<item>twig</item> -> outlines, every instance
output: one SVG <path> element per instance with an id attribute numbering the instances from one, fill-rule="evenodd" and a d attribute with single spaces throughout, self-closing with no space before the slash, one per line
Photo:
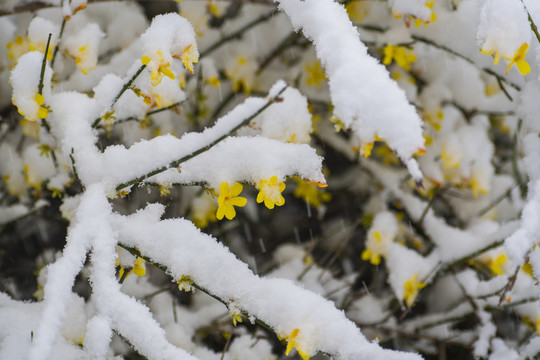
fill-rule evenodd
<path id="1" fill-rule="evenodd" d="M 50 41 L 53 34 L 49 33 L 44 55 L 41 68 L 40 74 L 40 78 L 38 86 L 38 94 L 42 95 L 43 88 L 44 84 L 43 85 L 44 79 L 45 69 L 46 67 L 48 50 L 50 45 Z"/>
<path id="2" fill-rule="evenodd" d="M 479 211 L 475 216 L 480 217 L 484 215 L 503 200 L 509 196 L 515 187 L 520 185 L 515 185 L 507 190 L 503 193 L 494 199 L 486 206 Z"/>
<path id="3" fill-rule="evenodd" d="M 514 286 L 517 279 L 518 274 L 521 268 L 520 266 L 517 266 L 514 273 L 509 279 L 509 280 L 502 293 L 499 300 L 498 307 L 501 307 L 501 305 L 505 298 L 507 293 L 512 290 Z"/>
<path id="4" fill-rule="evenodd" d="M 111 109 L 114 106 L 121 96 L 131 85 L 142 72 L 146 67 L 148 65 L 142 64 L 135 74 L 131 77 L 127 83 L 125 83 L 120 91 L 116 96 L 110 106 Z M 93 129 L 97 128 L 101 120 L 101 117 L 99 117 L 93 122 L 92 127 Z"/>
<path id="5" fill-rule="evenodd" d="M 432 46 L 449 53 L 457 57 L 462 59 L 471 64 L 475 65 L 474 61 L 463 55 L 443 45 L 437 43 L 429 39 L 416 35 L 411 35 L 411 38 L 415 40 Z M 492 70 L 488 68 L 481 68 L 481 70 L 491 75 L 496 77 L 498 81 L 503 81 L 518 91 L 522 89 L 520 86 L 508 80 L 504 77 L 500 75 Z M 508 97 L 509 95 L 504 89 L 504 87 L 500 86 Z"/>
<path id="6" fill-rule="evenodd" d="M 517 128 L 515 132 L 513 137 L 512 160 L 512 168 L 517 182 L 519 186 L 521 196 L 523 199 L 526 195 L 527 189 L 519 170 L 517 162 L 519 148 L 518 144 L 519 138 L 519 133 L 521 132 L 522 122 L 522 118 L 518 119 Z"/>
<path id="7" fill-rule="evenodd" d="M 531 29 L 535 35 L 538 42 L 540 43 L 540 34 L 538 31 L 538 29 L 529 12 L 523 0 L 521 0 L 525 9 L 527 13 L 529 22 L 530 22 L 531 28 Z"/>
<path id="8" fill-rule="evenodd" d="M 263 112 L 267 108 L 279 99 L 279 96 L 285 91 L 288 85 L 281 89 L 272 99 L 268 99 L 267 103 L 253 114 L 237 125 L 225 134 L 214 140 L 190 154 L 183 157 L 168 164 L 141 176 L 137 178 L 121 184 L 116 187 L 116 191 L 122 190 L 124 188 L 140 183 L 149 178 L 155 175 L 163 172 L 171 168 L 175 168 L 182 163 L 189 160 L 202 153 L 208 150 L 235 132 L 240 128 L 248 124 L 253 119 Z"/>
<path id="9" fill-rule="evenodd" d="M 53 68 L 58 51 L 59 51 L 61 39 L 62 38 L 65 27 L 66 21 L 67 21 L 65 17 L 64 18 L 62 21 L 61 27 L 57 44 L 54 50 L 52 59 L 51 60 L 51 68 Z"/>
<path id="10" fill-rule="evenodd" d="M 236 31 L 222 38 L 218 41 L 205 50 L 200 53 L 200 59 L 206 56 L 223 45 L 230 41 L 242 37 L 243 33 L 255 26 L 268 20 L 279 12 L 276 8 L 270 12 L 256 19 L 255 19 Z"/>
<path id="11" fill-rule="evenodd" d="M 256 75 L 261 74 L 266 67 L 281 53 L 290 46 L 294 45 L 299 37 L 299 33 L 293 31 L 280 42 L 264 59 L 260 64 L 258 70 L 256 71 Z"/>
<path id="12" fill-rule="evenodd" d="M 436 187 L 435 186 L 434 192 L 428 203 L 424 209 L 418 221 L 418 224 L 422 225 L 425 217 L 432 206 L 436 196 L 437 196 L 439 189 Z"/>
<path id="13" fill-rule="evenodd" d="M 154 261 L 150 258 L 142 254 L 141 252 L 134 248 L 118 243 L 118 247 L 119 246 L 129 252 L 133 255 L 141 258 L 145 260 L 150 264 L 161 270 L 166 273 L 169 273 L 167 267 L 161 264 Z M 223 304 L 228 307 L 228 302 L 204 288 L 195 283 L 190 284 L 198 290 L 210 296 Z M 275 333 L 273 329 L 267 324 L 259 319 L 255 319 L 256 323 L 272 333 Z M 241 310 L 242 315 L 249 316 L 249 314 L 243 310 Z"/>
<path id="14" fill-rule="evenodd" d="M 186 101 L 187 100 L 184 100 L 177 102 L 168 106 L 154 110 L 148 112 L 145 116 L 148 117 L 155 114 L 174 108 L 180 105 Z M 116 120 L 113 125 L 115 125 L 134 120 L 140 120 L 137 118 L 132 116 L 124 119 Z M 103 125 L 99 125 L 95 128 L 103 128 Z"/>

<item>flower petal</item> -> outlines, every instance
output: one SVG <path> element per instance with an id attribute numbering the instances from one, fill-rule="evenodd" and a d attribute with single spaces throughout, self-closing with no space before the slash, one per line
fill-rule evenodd
<path id="1" fill-rule="evenodd" d="M 524 60 L 521 60 L 517 61 L 516 65 L 518 69 L 522 75 L 526 75 L 530 73 L 531 69 L 530 65 Z"/>
<path id="2" fill-rule="evenodd" d="M 225 212 L 225 216 L 228 220 L 232 220 L 236 215 L 236 212 L 233 206 L 229 205 L 227 205 L 224 210 Z"/>
<path id="3" fill-rule="evenodd" d="M 220 191 L 220 195 L 222 195 L 226 196 L 229 192 L 229 186 L 227 182 L 223 182 L 220 186 L 219 191 Z"/>
<path id="4" fill-rule="evenodd" d="M 243 197 L 235 197 L 230 200 L 231 207 L 233 206 L 242 207 L 246 205 L 247 203 L 247 199 Z"/>
<path id="5" fill-rule="evenodd" d="M 239 183 L 235 183 L 230 189 L 229 192 L 229 196 L 231 197 L 235 197 L 239 195 L 242 191 L 243 187 L 243 185 Z"/>
<path id="6" fill-rule="evenodd" d="M 218 211 L 217 209 L 216 217 L 218 220 L 222 220 L 225 214 L 224 205 L 223 206 L 219 206 Z"/>
<path id="7" fill-rule="evenodd" d="M 273 209 L 274 208 L 274 204 L 271 200 L 267 199 L 266 198 L 264 202 L 265 206 L 269 209 Z"/>

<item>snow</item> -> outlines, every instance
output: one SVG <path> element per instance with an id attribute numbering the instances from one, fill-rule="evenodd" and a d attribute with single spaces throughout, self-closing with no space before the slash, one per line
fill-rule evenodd
<path id="1" fill-rule="evenodd" d="M 325 68 L 329 83 L 332 102 L 335 107 L 334 113 L 347 127 L 351 127 L 362 143 L 372 142 L 378 136 L 385 140 L 392 149 L 406 162 L 413 176 L 417 179 L 421 179 L 419 170 L 412 156 L 424 146 L 421 121 L 412 105 L 408 103 L 405 94 L 389 76 L 385 68 L 372 57 L 368 55 L 366 47 L 361 43 L 357 31 L 351 23 L 344 8 L 340 5 L 329 0 L 314 0 L 309 3 L 297 0 L 277 1 L 280 8 L 289 16 L 294 27 L 314 42 L 318 57 Z"/>

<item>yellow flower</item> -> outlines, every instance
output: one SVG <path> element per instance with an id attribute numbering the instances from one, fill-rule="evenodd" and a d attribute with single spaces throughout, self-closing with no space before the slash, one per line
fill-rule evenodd
<path id="1" fill-rule="evenodd" d="M 316 208 L 320 207 L 322 202 L 326 202 L 330 201 L 332 196 L 329 192 L 319 190 L 319 188 L 324 186 L 318 186 L 302 179 L 298 177 L 293 178 L 298 184 L 298 185 L 294 192 L 295 197 L 304 199 L 308 203 L 312 206 Z"/>
<path id="2" fill-rule="evenodd" d="M 44 53 L 47 45 L 46 42 L 35 42 L 31 40 L 33 39 L 29 39 L 29 50 L 32 51 L 38 51 L 42 53 Z M 50 45 L 47 54 L 47 61 L 51 61 L 53 56 L 54 50 L 54 46 Z"/>
<path id="3" fill-rule="evenodd" d="M 152 58 L 145 56 L 141 57 L 141 62 L 145 65 L 149 66 L 151 71 L 151 85 L 155 87 L 161 82 L 163 74 L 173 80 L 175 79 L 175 75 L 170 68 L 170 63 L 165 61 L 163 54 L 159 49 L 153 56 Z"/>
<path id="4" fill-rule="evenodd" d="M 37 113 L 37 117 L 41 119 L 43 119 L 47 117 L 48 115 L 48 109 L 40 105 L 43 105 L 45 101 L 44 96 L 38 93 L 34 98 L 35 101 L 39 107 Z"/>
<path id="5" fill-rule="evenodd" d="M 355 22 L 361 22 L 369 15 L 370 5 L 370 1 L 360 0 L 354 0 L 347 2 L 345 8 L 350 18 Z"/>
<path id="6" fill-rule="evenodd" d="M 191 216 L 192 220 L 197 227 L 202 229 L 206 227 L 211 222 L 217 221 L 216 214 L 217 207 L 214 200 L 212 196 L 207 193 L 202 194 L 204 195 L 198 197 L 193 200 L 192 205 L 192 209 Z"/>
<path id="7" fill-rule="evenodd" d="M 495 258 L 491 258 L 491 256 L 487 261 L 487 265 L 490 269 L 494 275 L 503 275 L 503 272 L 502 265 L 506 263 L 507 262 L 507 258 L 505 254 L 501 254 Z"/>
<path id="8" fill-rule="evenodd" d="M 411 69 L 411 63 L 415 62 L 417 58 L 411 49 L 406 48 L 401 46 L 388 45 L 383 49 L 384 54 L 383 65 L 390 65 L 393 59 L 397 64 L 397 65 L 408 71 L 412 70 Z"/>
<path id="9" fill-rule="evenodd" d="M 36 93 L 36 94 L 33 99 L 36 105 L 35 110 L 37 107 L 37 111 L 35 113 L 31 114 L 24 113 L 21 108 L 20 109 L 14 101 L 14 105 L 17 106 L 19 114 L 23 116 L 26 120 L 33 122 L 35 122 L 38 118 L 41 119 L 45 119 L 48 115 L 48 110 L 46 107 L 42 106 L 44 104 L 45 100 L 42 94 Z"/>
<path id="10" fill-rule="evenodd" d="M 8 57 L 10 60 L 10 66 L 16 65 L 18 58 L 29 51 L 29 44 L 26 39 L 21 36 L 17 36 L 13 41 L 7 43 L 6 47 L 8 50 Z"/>
<path id="11" fill-rule="evenodd" d="M 264 201 L 265 206 L 269 209 L 273 209 L 274 205 L 281 206 L 284 204 L 285 200 L 281 194 L 284 190 L 286 186 L 284 182 L 278 182 L 277 176 L 272 176 L 269 180 L 264 179 L 260 180 L 258 187 L 259 191 L 257 198 L 257 203 L 261 203 Z"/>
<path id="12" fill-rule="evenodd" d="M 308 360 L 310 359 L 310 355 L 299 348 L 299 345 L 297 341 L 298 333 L 299 335 L 300 330 L 297 328 L 292 331 L 290 335 L 286 338 L 287 342 L 288 342 L 286 350 L 286 355 L 289 355 L 290 351 L 295 347 L 297 351 L 303 360 Z"/>
<path id="13" fill-rule="evenodd" d="M 233 91 L 237 92 L 241 89 L 245 94 L 249 94 L 251 91 L 255 81 L 255 76 L 257 69 L 257 63 L 252 57 L 240 56 L 235 59 L 235 61 L 230 61 L 225 71 L 226 75 L 231 81 L 233 85 Z"/>
<path id="14" fill-rule="evenodd" d="M 416 298 L 420 289 L 424 288 L 427 285 L 423 282 L 419 282 L 417 273 L 415 275 L 405 282 L 404 287 L 404 291 L 403 298 L 406 304 L 409 308 L 413 305 Z"/>
<path id="15" fill-rule="evenodd" d="M 236 216 L 236 212 L 233 206 L 244 207 L 247 203 L 247 199 L 243 197 L 238 196 L 241 192 L 243 188 L 242 184 L 236 183 L 229 188 L 229 184 L 225 182 L 220 185 L 220 194 L 218 198 L 218 209 L 216 214 L 217 220 L 222 220 L 224 216 L 228 219 L 231 220 Z"/>
<path id="16" fill-rule="evenodd" d="M 534 278 L 534 271 L 532 265 L 528 262 L 523 265 L 521 270 L 531 277 L 532 278 Z"/>
<path id="17" fill-rule="evenodd" d="M 488 192 L 487 186 L 486 182 L 488 181 L 484 175 L 483 177 L 483 174 L 479 172 L 474 172 L 471 178 L 470 182 L 470 186 L 472 190 L 474 199 L 475 198 L 477 198 L 479 194 L 486 195 Z"/>
<path id="18" fill-rule="evenodd" d="M 138 256 L 134 263 L 134 265 L 131 269 L 127 268 L 128 274 L 127 272 L 126 279 L 132 272 L 136 275 L 141 277 L 145 275 L 146 273 L 146 269 L 144 265 L 143 264 L 147 261 L 142 258 Z M 125 269 L 121 265 L 119 273 L 120 278 L 122 278 L 126 269 Z"/>
<path id="19" fill-rule="evenodd" d="M 331 122 L 334 123 L 334 128 L 335 132 L 339 133 L 341 131 L 346 132 L 347 130 L 347 128 L 345 124 L 338 118 L 334 116 L 333 115 L 330 119 Z"/>
<path id="20" fill-rule="evenodd" d="M 367 158 L 371 155 L 372 150 L 374 146 L 375 141 L 380 141 L 384 140 L 377 135 L 375 135 L 375 139 L 372 141 L 367 143 L 363 143 L 360 148 L 360 154 Z"/>
<path id="21" fill-rule="evenodd" d="M 311 86 L 320 87 L 326 79 L 325 73 L 319 61 L 315 60 L 313 63 L 304 65 L 304 71 L 307 75 L 305 79 L 306 85 Z"/>
<path id="22" fill-rule="evenodd" d="M 376 265 L 380 264 L 382 252 L 378 245 L 382 245 L 382 236 L 379 231 L 375 231 L 369 233 L 367 242 L 369 246 L 371 241 L 376 246 L 371 246 L 371 248 L 367 248 L 362 252 L 361 256 L 362 260 L 366 261 L 369 260 L 371 264 Z"/>
<path id="23" fill-rule="evenodd" d="M 441 153 L 441 159 L 443 163 L 443 165 L 445 169 L 455 168 L 459 168 L 460 166 L 460 162 L 463 156 L 459 150 L 457 149 L 448 144 L 445 144 Z"/>
<path id="24" fill-rule="evenodd" d="M 193 284 L 194 282 L 190 277 L 189 275 L 183 275 L 180 280 L 177 281 L 178 287 L 179 290 L 182 291 L 190 292 L 194 290 Z"/>
<path id="25" fill-rule="evenodd" d="M 197 49 L 197 47 L 192 44 L 191 43 L 184 51 L 180 56 L 179 58 L 180 58 L 184 66 L 193 74 L 194 72 L 193 67 L 193 63 L 198 63 L 199 59 L 199 53 Z M 172 57 L 178 57 L 176 56 L 172 55 L 174 56 Z"/>
<path id="26" fill-rule="evenodd" d="M 515 63 L 519 71 L 522 75 L 526 75 L 531 71 L 531 67 L 530 66 L 525 60 L 525 58 L 529 49 L 529 44 L 527 43 L 523 43 L 514 55 L 514 57 L 512 58 L 510 63 L 507 68 L 506 73 L 507 75 L 513 63 L 514 65 Z"/>

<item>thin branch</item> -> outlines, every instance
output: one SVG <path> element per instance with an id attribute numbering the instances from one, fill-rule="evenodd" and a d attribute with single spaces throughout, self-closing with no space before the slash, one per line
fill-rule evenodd
<path id="1" fill-rule="evenodd" d="M 248 30 L 263 22 L 267 21 L 280 11 L 276 9 L 250 22 L 241 28 L 234 32 L 222 38 L 218 41 L 205 50 L 200 53 L 200 59 L 206 56 L 228 42 L 235 39 L 240 38 Z"/>
<path id="2" fill-rule="evenodd" d="M 60 46 L 61 41 L 65 27 L 66 21 L 67 21 L 65 17 L 64 17 L 62 21 L 61 27 L 57 44 L 54 50 L 53 55 L 51 62 L 51 68 L 53 68 Z"/>
<path id="3" fill-rule="evenodd" d="M 124 188 L 140 183 L 149 178 L 155 175 L 163 172 L 171 168 L 176 168 L 182 163 L 189 160 L 202 153 L 208 150 L 235 132 L 240 128 L 250 123 L 255 118 L 275 102 L 279 101 L 279 96 L 287 89 L 288 85 L 282 89 L 272 98 L 268 99 L 267 103 L 253 114 L 237 125 L 225 134 L 214 140 L 190 154 L 183 157 L 137 178 L 121 184 L 116 187 L 116 191 L 122 190 Z"/>
<path id="4" fill-rule="evenodd" d="M 476 66 L 475 62 L 467 57 L 443 45 L 437 43 L 432 40 L 426 38 L 421 36 L 415 35 L 411 35 L 411 38 L 415 40 L 429 45 L 449 53 L 457 57 L 466 61 L 467 62 Z M 521 88 L 520 86 L 512 82 L 511 82 L 501 75 L 492 70 L 488 68 L 481 68 L 481 70 L 491 75 L 496 77 L 498 81 L 502 81 L 519 91 Z M 501 89 L 509 96 L 502 86 L 501 85 Z"/>
<path id="5" fill-rule="evenodd" d="M 148 65 L 142 64 L 135 74 L 131 77 L 127 83 L 125 83 L 120 91 L 116 96 L 110 106 L 111 109 L 114 106 L 121 96 L 131 85 L 142 72 L 146 67 Z M 92 127 L 93 129 L 97 128 L 101 120 L 101 117 L 99 117 L 93 122 Z"/>
<path id="6" fill-rule="evenodd" d="M 523 0 L 521 0 L 522 3 L 528 16 L 528 19 L 530 23 L 531 29 L 535 35 L 538 42 L 540 43 L 540 34 L 537 27 L 530 14 Z"/>
<path id="7" fill-rule="evenodd" d="M 486 206 L 479 211 L 475 216 L 480 217 L 484 215 L 503 200 L 508 197 L 509 197 L 514 188 L 520 185 L 516 185 L 512 187 L 511 187 L 500 195 L 494 199 Z"/>
<path id="8" fill-rule="evenodd" d="M 49 48 L 52 35 L 53 34 L 49 33 L 44 55 L 41 68 L 40 74 L 40 78 L 38 86 L 38 92 L 41 96 L 42 95 L 44 78 L 45 70 L 47 62 L 47 56 Z"/>
<path id="9" fill-rule="evenodd" d="M 118 246 L 126 250 L 135 256 L 143 259 L 150 264 L 168 274 L 169 273 L 167 267 L 161 264 L 154 261 L 150 258 L 142 254 L 141 252 L 134 248 L 118 243 Z M 202 287 L 195 283 L 190 284 L 198 290 L 210 296 L 223 304 L 228 307 L 229 302 L 216 295 L 212 293 L 208 290 Z M 255 319 L 256 323 L 272 333 L 276 332 L 266 323 L 259 319 Z M 246 311 L 241 310 L 242 315 L 247 316 L 251 316 Z"/>
<path id="10" fill-rule="evenodd" d="M 144 116 L 149 117 L 153 115 L 167 110 L 172 109 L 180 105 L 186 101 L 187 100 L 184 100 L 177 102 L 165 107 L 150 111 Z M 113 123 L 113 125 L 115 125 L 134 120 L 140 120 L 137 118 L 132 116 L 127 118 L 118 120 Z M 103 128 L 103 125 L 99 125 L 95 128 Z"/>

